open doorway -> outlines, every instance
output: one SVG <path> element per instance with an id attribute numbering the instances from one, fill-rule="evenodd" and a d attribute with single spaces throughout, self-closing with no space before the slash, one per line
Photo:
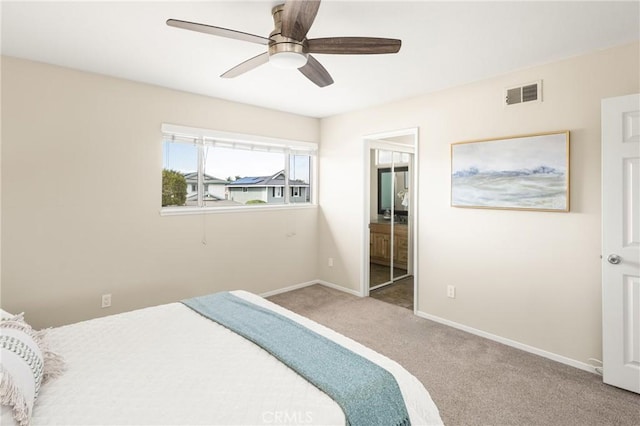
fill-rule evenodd
<path id="1" fill-rule="evenodd" d="M 416 214 L 417 176 L 415 164 L 415 153 L 417 142 L 417 129 L 409 129 L 365 137 L 366 185 L 367 202 L 365 212 L 366 234 L 364 249 L 365 255 L 362 288 L 362 294 L 416 311 L 417 272 L 414 267 L 416 225 L 414 221 Z"/>

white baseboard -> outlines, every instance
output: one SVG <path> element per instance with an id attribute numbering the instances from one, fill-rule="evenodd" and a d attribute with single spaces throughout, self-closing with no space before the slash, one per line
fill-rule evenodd
<path id="1" fill-rule="evenodd" d="M 354 290 L 343 287 L 339 285 L 322 280 L 315 280 L 306 282 L 266 292 L 259 295 L 265 298 L 279 294 L 310 286 L 316 284 L 318 284 L 350 294 L 361 297 L 360 293 Z"/>
<path id="2" fill-rule="evenodd" d="M 318 280 L 313 280 L 315 281 L 310 281 L 278 289 L 260 294 L 260 296 L 265 298 L 279 294 L 302 288 L 306 287 L 311 285 L 318 284 Z"/>
<path id="3" fill-rule="evenodd" d="M 329 282 L 322 280 L 318 280 L 315 282 L 324 286 L 344 292 L 358 297 L 362 297 L 360 293 L 358 291 L 351 289 Z"/>
<path id="4" fill-rule="evenodd" d="M 416 311 L 417 316 L 445 325 L 497 342 L 509 346 L 540 356 L 544 357 L 563 364 L 586 371 L 597 374 L 594 367 L 588 364 L 550 352 L 531 346 L 506 338 L 464 325 L 420 311 Z"/>

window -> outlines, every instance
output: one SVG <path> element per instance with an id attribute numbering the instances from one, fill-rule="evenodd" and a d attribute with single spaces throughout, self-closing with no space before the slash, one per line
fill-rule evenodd
<path id="1" fill-rule="evenodd" d="M 164 124 L 162 128 L 163 134 L 163 157 L 162 202 L 163 212 L 196 211 L 200 209 L 241 208 L 248 205 L 271 204 L 287 205 L 312 202 L 312 180 L 317 144 L 235 134 Z"/>
<path id="2" fill-rule="evenodd" d="M 389 165 L 393 163 L 398 164 L 408 164 L 410 159 L 409 154 L 405 152 L 401 152 L 380 150 L 376 150 L 376 165 Z"/>
<path id="3" fill-rule="evenodd" d="M 309 173 L 312 168 L 312 157 L 307 155 L 291 155 L 290 158 L 289 170 L 290 174 L 290 183 L 292 191 L 291 203 L 310 203 L 310 196 L 309 185 L 310 177 Z"/>

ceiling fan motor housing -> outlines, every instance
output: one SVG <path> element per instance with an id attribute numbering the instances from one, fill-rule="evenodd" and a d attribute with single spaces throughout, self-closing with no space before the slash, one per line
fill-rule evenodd
<path id="1" fill-rule="evenodd" d="M 272 13 L 274 21 L 274 29 L 269 35 L 270 40 L 268 49 L 269 55 L 269 62 L 276 67 L 290 69 L 299 68 L 305 65 L 308 59 L 308 48 L 305 42 L 307 40 L 300 41 L 285 37 L 281 35 L 281 26 L 282 24 L 281 17 L 284 5 L 282 4 L 276 6 L 272 9 Z"/>

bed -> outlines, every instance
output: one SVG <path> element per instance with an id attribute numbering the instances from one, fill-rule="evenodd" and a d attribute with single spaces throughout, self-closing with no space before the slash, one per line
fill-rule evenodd
<path id="1" fill-rule="evenodd" d="M 46 330 L 47 351 L 57 352 L 64 360 L 66 371 L 42 384 L 30 414 L 30 425 L 245 425 L 268 424 L 342 425 L 348 423 L 344 407 L 315 385 L 263 348 L 184 303 L 172 303 Z M 442 424 L 437 408 L 423 385 L 399 364 L 340 334 L 244 290 L 227 293 L 245 304 L 290 322 L 295 326 L 327 339 L 340 348 L 367 360 L 393 377 L 399 389 L 411 424 L 437 425 Z M 270 334 L 270 330 L 252 320 L 247 320 L 252 330 L 260 335 Z M 7 407 L 3 407 L 3 420 L 7 421 Z M 296 352 L 295 342 L 291 342 L 290 352 Z M 372 410 L 363 401 L 363 411 Z M 377 389 L 371 396 L 373 402 L 378 393 Z M 2 328 L 4 335 L 13 331 Z M 354 417 L 349 417 L 350 424 L 355 424 Z M 235 317 L 250 318 L 243 314 Z"/>

